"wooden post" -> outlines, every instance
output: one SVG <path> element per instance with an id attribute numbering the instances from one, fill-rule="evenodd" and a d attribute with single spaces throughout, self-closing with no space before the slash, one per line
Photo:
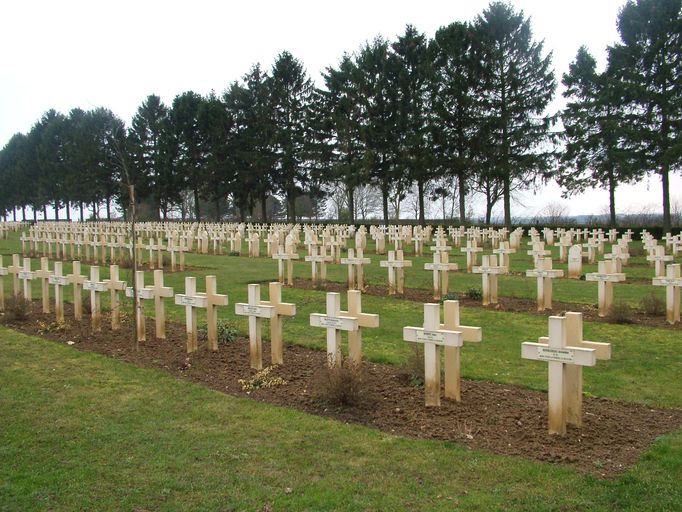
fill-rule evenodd
<path id="1" fill-rule="evenodd" d="M 39 270 L 35 271 L 35 277 L 41 280 L 42 312 L 48 314 L 50 313 L 49 278 L 54 274 L 49 269 L 49 259 L 46 257 L 41 257 L 41 266 Z M 1 289 L 1 282 L 0 287 Z"/>
<path id="2" fill-rule="evenodd" d="M 248 303 L 235 303 L 235 314 L 243 316 L 248 316 L 249 328 L 250 354 L 250 364 L 251 368 L 259 370 L 263 368 L 262 357 L 262 318 L 273 318 L 275 307 L 262 305 L 260 297 L 260 284 L 248 284 Z"/>
<path id="3" fill-rule="evenodd" d="M 120 302 L 119 293 L 126 290 L 126 282 L 119 279 L 119 269 L 118 265 L 110 265 L 110 278 L 103 281 L 106 287 L 110 292 L 111 322 L 111 329 L 116 330 L 120 329 Z"/>
<path id="4" fill-rule="evenodd" d="M 586 281 L 594 281 L 598 282 L 598 316 L 603 317 L 608 315 L 612 307 L 613 301 L 613 283 L 625 281 L 625 274 L 621 273 L 617 273 L 613 271 L 613 261 L 598 261 L 598 272 L 586 274 Z"/>
<path id="5" fill-rule="evenodd" d="M 552 259 L 539 257 L 537 261 L 537 268 L 526 271 L 526 277 L 537 277 L 537 306 L 539 311 L 552 308 L 552 279 L 564 276 L 563 270 L 552 270 Z"/>
<path id="6" fill-rule="evenodd" d="M 440 355 L 439 346 L 461 347 L 463 342 L 462 332 L 440 329 L 440 304 L 424 304 L 424 322 L 422 328 L 407 326 L 403 328 L 403 337 L 404 341 L 424 343 L 425 381 L 425 406 L 440 406 L 440 390 L 441 386 Z"/>
<path id="7" fill-rule="evenodd" d="M 457 401 L 461 401 L 461 379 L 460 346 L 444 346 L 445 358 L 445 397 Z M 481 327 L 464 326 L 460 324 L 460 316 L 459 301 L 453 300 L 446 300 L 444 303 L 444 323 L 439 326 L 441 330 L 462 332 L 462 342 L 482 342 L 482 331 Z"/>
<path id="8" fill-rule="evenodd" d="M 361 303 L 361 292 L 358 290 L 347 290 L 348 311 L 340 311 L 340 315 L 356 319 L 358 323 L 358 330 L 353 330 L 348 332 L 348 337 L 349 357 L 356 365 L 360 365 L 362 361 L 362 328 L 375 328 L 379 327 L 379 315 L 363 313 Z"/>
<path id="9" fill-rule="evenodd" d="M 74 315 L 76 321 L 81 321 L 83 316 L 82 311 L 82 288 L 87 276 L 80 274 L 81 270 L 81 265 L 80 261 L 73 261 L 72 266 L 72 273 L 67 275 L 66 277 L 68 281 L 73 287 L 73 293 Z"/>
<path id="10" fill-rule="evenodd" d="M 680 299 L 682 284 L 681 268 L 680 264 L 668 264 L 666 271 L 666 277 L 661 277 L 653 278 L 652 284 L 656 286 L 666 286 L 666 319 L 668 323 L 672 324 L 680 322 Z"/>
<path id="11" fill-rule="evenodd" d="M 357 331 L 358 327 L 358 319 L 341 315 L 340 304 L 340 294 L 331 292 L 326 294 L 326 314 L 310 313 L 310 325 L 314 327 L 322 327 L 327 329 L 327 351 L 328 365 L 331 367 L 341 363 L 342 359 L 340 344 L 340 331 Z"/>
<path id="12" fill-rule="evenodd" d="M 278 282 L 271 282 L 269 285 L 269 301 L 261 301 L 262 306 L 274 306 L 274 313 L 270 320 L 271 357 L 273 365 L 279 365 L 283 364 L 283 350 L 282 317 L 292 316 L 296 316 L 296 308 L 295 304 L 282 302 L 282 284 Z"/>

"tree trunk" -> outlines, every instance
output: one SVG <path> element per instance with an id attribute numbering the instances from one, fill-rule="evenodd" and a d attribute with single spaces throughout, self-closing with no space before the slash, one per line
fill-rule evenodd
<path id="1" fill-rule="evenodd" d="M 286 200 L 287 204 L 287 222 L 295 223 L 296 216 L 295 203 L 296 199 L 296 195 L 294 191 L 290 189 L 287 194 Z"/>
<path id="2" fill-rule="evenodd" d="M 71 214 L 70 210 L 71 206 L 71 202 L 67 200 L 65 205 L 66 207 L 66 220 L 69 222 L 71 222 Z"/>
<path id="3" fill-rule="evenodd" d="M 389 222 L 388 203 L 388 184 L 385 179 L 381 188 L 382 196 L 383 216 L 385 225 L 388 226 Z"/>
<path id="4" fill-rule="evenodd" d="M 511 179 L 509 175 L 505 175 L 504 180 L 503 186 L 504 186 L 503 192 L 504 212 L 504 223 L 507 228 L 511 228 L 511 190 L 510 192 L 511 185 L 510 183 Z"/>
<path id="5" fill-rule="evenodd" d="M 22 219 L 25 223 L 26 219 L 26 215 L 25 206 L 23 206 L 21 207 L 22 211 Z"/>
<path id="6" fill-rule="evenodd" d="M 16 222 L 17 215 L 16 214 L 16 207 L 13 207 L 13 221 Z M 24 216 L 24 221 L 25 219 L 25 214 Z"/>
<path id="7" fill-rule="evenodd" d="M 349 216 L 349 223 L 354 225 L 355 221 L 355 206 L 354 195 L 355 187 L 350 186 L 348 189 L 348 194 Z"/>
<path id="8" fill-rule="evenodd" d="M 84 222 L 84 205 L 82 201 L 79 202 L 80 216 L 80 222 Z"/>
<path id="9" fill-rule="evenodd" d="M 671 212 L 669 182 L 669 164 L 662 164 L 660 173 L 662 180 L 663 206 L 663 232 L 666 233 L 671 231 Z"/>
<path id="10" fill-rule="evenodd" d="M 417 180 L 418 194 L 419 218 L 419 222 L 421 226 L 425 226 L 424 198 L 424 183 L 422 179 Z"/>
<path id="11" fill-rule="evenodd" d="M 106 213 L 107 221 L 111 221 L 111 207 L 110 203 L 111 199 L 112 198 L 108 197 L 106 199 Z"/>
<path id="12" fill-rule="evenodd" d="M 58 221 L 59 219 L 59 202 L 57 201 L 55 201 L 54 206 L 55 216 L 55 220 Z"/>
<path id="13" fill-rule="evenodd" d="M 216 214 L 216 222 L 220 222 L 221 218 L 220 198 L 216 198 L 215 202 Z"/>
<path id="14" fill-rule="evenodd" d="M 195 204 L 195 211 L 196 221 L 199 222 L 201 221 L 201 214 L 199 200 L 199 196 L 198 189 L 195 188 L 193 191 L 193 195 Z"/>
<path id="15" fill-rule="evenodd" d="M 93 201 L 92 205 L 93 219 L 94 220 L 99 220 L 99 214 L 98 210 L 97 203 Z"/>
<path id="16" fill-rule="evenodd" d="M 460 222 L 463 226 L 466 222 L 465 200 L 466 194 L 466 183 L 464 173 L 460 172 L 458 175 L 458 183 L 459 205 L 459 210 Z"/>
<path id="17" fill-rule="evenodd" d="M 260 194 L 261 208 L 261 222 L 263 223 L 267 223 L 267 195 L 264 191 Z"/>
<path id="18" fill-rule="evenodd" d="M 37 211 L 35 207 L 32 208 L 33 212 L 33 218 L 34 222 L 37 222 Z"/>
<path id="19" fill-rule="evenodd" d="M 609 198 L 610 220 L 610 227 L 614 229 L 617 225 L 616 212 L 615 205 L 615 191 L 616 187 L 615 180 L 613 175 L 613 171 L 611 168 L 609 171 Z"/>
<path id="20" fill-rule="evenodd" d="M 47 206 L 45 203 L 42 208 L 43 212 L 43 216 L 44 220 L 46 220 L 48 219 L 47 212 Z"/>

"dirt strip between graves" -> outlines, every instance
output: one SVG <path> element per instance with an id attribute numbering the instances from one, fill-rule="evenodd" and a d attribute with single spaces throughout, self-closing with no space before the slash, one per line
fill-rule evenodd
<path id="1" fill-rule="evenodd" d="M 326 353 L 294 345 L 285 345 L 284 365 L 275 369 L 273 374 L 284 379 L 287 384 L 245 393 L 238 381 L 256 374 L 249 366 L 248 342 L 244 339 L 222 345 L 217 353 L 209 352 L 203 343 L 199 351 L 188 357 L 185 351 L 185 326 L 168 322 L 166 340 L 153 340 L 154 321 L 148 320 L 147 331 L 152 339 L 141 344 L 139 352 L 133 348 L 129 326 L 125 320 L 122 331 L 111 331 L 105 314 L 102 332 L 92 333 L 88 320 L 78 323 L 70 320 L 60 329 L 55 329 L 54 316 L 40 313 L 40 304 L 34 300 L 31 314 L 24 322 L 12 321 L 0 316 L 3 325 L 25 333 L 72 345 L 75 349 L 96 352 L 145 367 L 161 369 L 179 378 L 190 380 L 229 394 L 293 408 L 340 421 L 364 425 L 394 435 L 452 441 L 471 449 L 481 449 L 498 454 L 517 456 L 573 467 L 580 472 L 608 478 L 627 470 L 658 437 L 682 428 L 682 409 L 660 409 L 608 399 L 586 397 L 584 401 L 584 424 L 580 429 L 569 426 L 566 437 L 549 436 L 547 432 L 547 394 L 516 386 L 479 381 L 462 380 L 462 402 L 443 400 L 440 408 L 425 408 L 423 388 L 410 385 L 406 367 L 364 362 L 362 371 L 363 381 L 360 405 L 335 408 L 316 395 L 316 384 L 326 363 Z M 264 342 L 264 364 L 269 362 L 269 344 Z M 73 319 L 72 304 L 66 304 L 66 318 Z"/>
<path id="2" fill-rule="evenodd" d="M 596 305 L 563 302 L 554 300 L 552 310 L 538 311 L 536 300 L 514 297 L 499 296 L 497 304 L 482 306 L 481 299 L 471 299 L 464 294 L 454 293 L 463 308 L 475 307 L 497 311 L 516 312 L 540 315 L 541 316 L 560 315 L 567 311 L 581 312 L 585 321 L 613 323 L 626 323 L 630 325 L 638 325 L 682 331 L 682 323 L 670 324 L 665 320 L 665 310 L 658 316 L 651 316 L 638 309 L 632 308 L 628 310 L 627 315 L 624 321 L 617 322 L 611 317 L 599 317 Z M 348 287 L 346 283 L 327 281 L 314 284 L 311 279 L 293 278 L 293 288 L 331 292 L 346 293 Z M 400 299 L 423 303 L 431 303 L 435 301 L 432 291 L 423 289 L 405 288 L 403 294 L 397 294 L 392 297 Z M 388 286 L 368 284 L 363 290 L 363 294 L 381 297 L 388 297 Z M 266 283 L 270 280 L 265 280 L 260 283 Z"/>

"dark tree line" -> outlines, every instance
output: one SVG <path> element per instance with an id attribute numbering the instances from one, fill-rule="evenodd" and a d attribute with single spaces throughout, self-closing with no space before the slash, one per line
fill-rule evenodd
<path id="1" fill-rule="evenodd" d="M 515 190 L 529 187 L 541 180 L 555 178 L 572 194 L 594 186 L 610 190 L 612 223 L 615 219 L 615 187 L 654 171 L 662 176 L 664 192 L 664 221 L 670 223 L 669 174 L 680 167 L 680 145 L 680 45 L 680 0 L 642 0 L 627 2 L 617 18 L 622 41 L 610 48 L 608 69 L 598 72 L 595 61 L 583 47 L 563 78 L 567 106 L 560 115 L 565 131 L 559 132 L 558 116 L 546 113 L 557 89 L 550 56 L 533 36 L 529 19 L 506 3 L 494 2 L 472 22 L 455 22 L 438 30 L 432 40 L 410 25 L 394 42 L 376 38 L 323 72 L 324 87 L 317 89 L 300 61 L 286 51 L 279 55 L 269 71 L 257 65 L 222 93 L 203 96 L 190 91 L 177 95 L 169 106 L 152 94 L 140 105 L 128 128 L 109 110 L 47 112 L 26 135 L 17 133 L 0 153 L 0 213 L 16 215 L 67 205 L 97 212 L 103 205 L 109 218 L 114 204 L 128 204 L 118 165 L 122 156 L 127 160 L 138 201 L 148 207 L 151 217 L 167 218 L 180 209 L 183 218 L 220 219 L 227 213 L 268 221 L 273 196 L 284 201 L 287 221 L 300 217 L 301 203 L 317 206 L 332 183 L 344 189 L 352 223 L 356 189 L 369 183 L 381 191 L 384 222 L 388 222 L 390 200 L 416 186 L 419 221 L 425 222 L 425 202 L 450 196 L 458 199 L 460 221 L 466 221 L 466 198 L 472 190 L 481 192 L 486 198 L 486 219 L 489 223 L 493 207 L 501 200 L 506 224 L 511 224 L 511 199 Z M 112 154 L 115 148 L 123 148 L 125 155 Z"/>

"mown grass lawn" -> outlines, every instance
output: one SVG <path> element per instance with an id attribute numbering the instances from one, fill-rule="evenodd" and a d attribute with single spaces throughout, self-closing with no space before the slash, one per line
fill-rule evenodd
<path id="1" fill-rule="evenodd" d="M 226 395 L 150 370 L 0 328 L 0 409 L 3 413 L 0 434 L 0 511 L 151 510 L 345 510 L 679 510 L 682 505 L 682 432 L 661 438 L 633 469 L 614 480 L 599 480 L 556 466 L 468 450 L 451 443 L 407 439 Z"/>
<path id="2" fill-rule="evenodd" d="M 557 466 L 467 450 L 452 443 L 408 440 L 214 392 L 155 371 L 141 369 L 0 328 L 0 510 L 264 510 L 356 510 L 682 510 L 682 430 L 660 439 L 633 469 L 614 480 L 604 482 Z M 585 322 L 585 338 L 613 343 L 613 358 L 585 371 L 585 391 L 593 395 L 665 407 L 682 407 L 682 330 Z M 520 359 L 520 343 L 547 334 L 545 316 L 470 308 L 462 310 L 462 324 L 483 326 L 484 342 L 465 346 L 461 363 L 464 377 L 519 385 L 542 390 L 547 388 L 547 365 Z M 246 300 L 247 283 L 275 279 L 277 264 L 270 259 L 190 254 L 186 260 L 198 270 L 166 275 L 166 284 L 182 293 L 186 274 L 196 276 L 201 290 L 204 275 L 217 275 L 219 292 L 229 294 L 230 305 L 219 314 L 246 332 L 246 320 L 234 315 L 233 303 Z M 398 364 L 405 361 L 410 347 L 402 339 L 402 326 L 422 324 L 422 304 L 397 299 L 364 296 L 363 311 L 381 314 L 381 328 L 363 332 L 364 353 L 369 360 Z M 296 303 L 298 315 L 284 323 L 285 342 L 324 348 L 325 330 L 309 328 L 308 314 L 324 310 L 324 292 L 284 288 L 283 300 Z M 564 279 L 555 281 L 555 301 L 596 303 L 596 284 Z M 500 296 L 535 297 L 535 280 L 518 276 L 501 277 Z M 663 290 L 639 283 L 617 286 L 616 295 L 636 306 L 644 293 L 662 294 Z M 431 274 L 420 269 L 428 258 L 417 258 L 406 278 L 407 287 L 430 288 Z M 456 292 L 480 285 L 480 277 L 457 272 L 450 279 Z M 372 254 L 373 265 L 365 271 L 369 282 L 384 285 L 387 277 L 376 261 L 384 258 Z M 640 278 L 654 274 L 641 257 L 626 272 Z M 18 234 L 0 242 L 1 255 L 19 251 Z M 518 271 L 532 267 L 525 253 L 513 256 L 512 269 Z M 167 300 L 168 319 L 184 323 L 184 312 Z M 344 282 L 345 266 L 330 266 L 329 278 Z M 310 264 L 296 263 L 295 276 L 309 277 Z M 131 281 L 129 270 L 122 271 L 122 278 Z M 10 283 L 5 278 L 5 295 L 10 294 Z M 40 296 L 38 283 L 34 283 L 34 297 Z M 453 251 L 452 260 L 465 264 Z M 108 268 L 102 268 L 102 278 L 108 277 Z"/>

